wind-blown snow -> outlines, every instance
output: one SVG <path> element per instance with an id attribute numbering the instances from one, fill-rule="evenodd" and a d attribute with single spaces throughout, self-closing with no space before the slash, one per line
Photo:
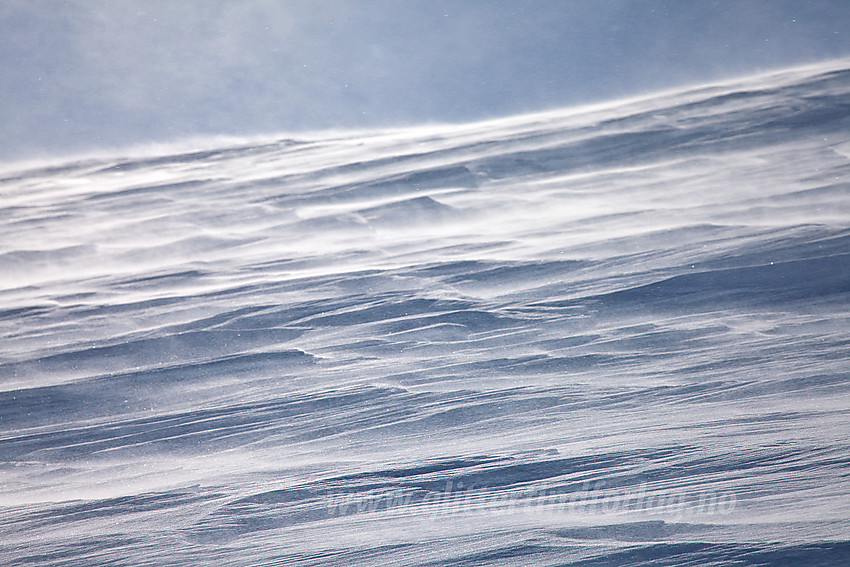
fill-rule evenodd
<path id="1" fill-rule="evenodd" d="M 89 158 L 3 172 L 0 184 L 0 550 L 6 565 L 796 565 L 844 565 L 850 557 L 850 63 L 840 62 L 628 101 L 485 122 L 213 145 L 186 151 Z"/>

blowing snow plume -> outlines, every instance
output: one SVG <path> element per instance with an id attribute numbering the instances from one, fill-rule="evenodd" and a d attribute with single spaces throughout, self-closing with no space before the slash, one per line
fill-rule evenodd
<path id="1" fill-rule="evenodd" d="M 850 333 L 850 63 L 841 62 L 617 103 L 475 123 L 200 146 L 190 151 L 90 158 L 3 172 L 0 184 L 0 426 L 0 550 L 7 565 L 642 565 L 840 565 L 850 561 L 850 376 L 847 371 Z"/>

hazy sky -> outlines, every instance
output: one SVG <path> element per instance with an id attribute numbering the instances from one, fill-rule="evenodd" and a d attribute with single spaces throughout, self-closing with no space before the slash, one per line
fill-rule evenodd
<path id="1" fill-rule="evenodd" d="M 850 3 L 846 0 L 563 0 L 559 1 L 439 0 L 1 0 L 0 5 L 0 160 L 54 155 L 210 134 L 245 134 L 291 132 L 315 129 L 470 120 L 627 96 L 662 88 L 850 55 Z"/>

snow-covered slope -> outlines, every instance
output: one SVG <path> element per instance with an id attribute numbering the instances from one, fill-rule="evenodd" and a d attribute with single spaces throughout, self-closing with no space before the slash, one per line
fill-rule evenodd
<path id="1" fill-rule="evenodd" d="M 235 142 L 202 142 L 190 150 L 154 150 L 11 169 L 0 174 L 0 550 L 4 565 L 683 565 L 844 565 L 850 555 L 850 62 L 840 62 L 616 103 L 478 123 Z"/>

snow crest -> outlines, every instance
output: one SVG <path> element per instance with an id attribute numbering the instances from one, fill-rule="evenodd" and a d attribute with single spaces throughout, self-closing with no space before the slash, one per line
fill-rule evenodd
<path id="1" fill-rule="evenodd" d="M 480 122 L 236 143 L 179 151 L 100 156 L 1 172 L 0 183 L 0 551 L 6 565 L 672 565 L 676 564 L 837 565 L 850 562 L 850 331 L 850 68 L 843 62 L 602 105 Z"/>

